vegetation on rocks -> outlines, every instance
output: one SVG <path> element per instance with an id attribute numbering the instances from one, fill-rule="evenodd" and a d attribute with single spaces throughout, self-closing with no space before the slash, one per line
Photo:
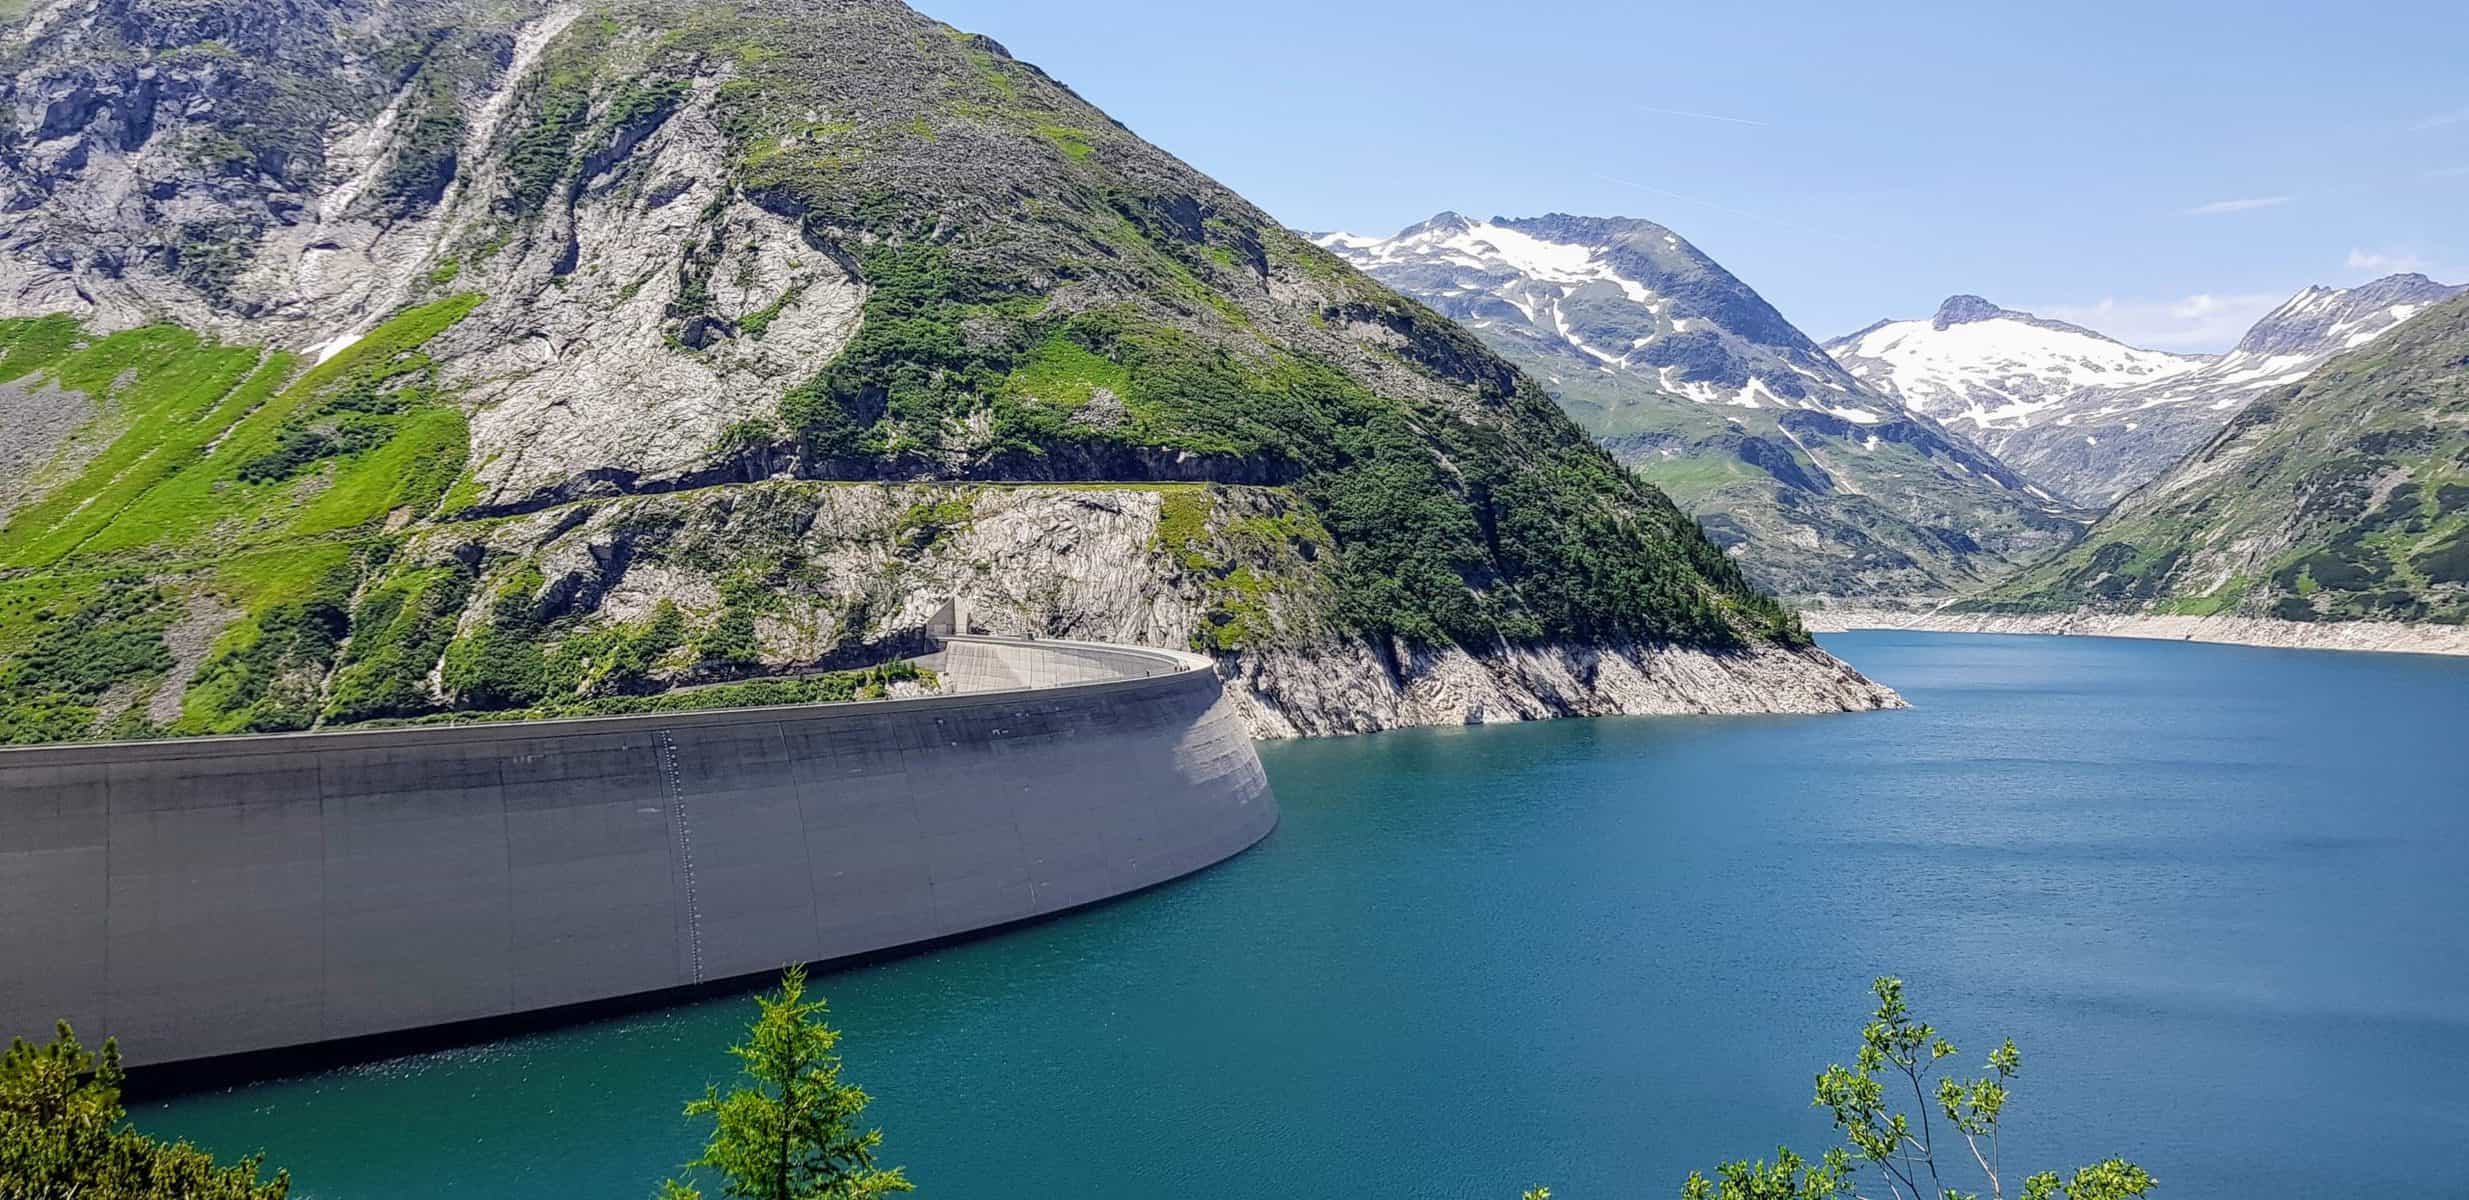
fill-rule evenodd
<path id="1" fill-rule="evenodd" d="M 73 607 L 54 601 L 25 614 L 21 644 L 0 663 L 0 745 L 73 739 L 88 733 L 104 715 L 100 706 L 114 689 L 162 675 L 174 665 L 162 635 L 175 616 L 175 606 L 162 588 L 135 576 L 113 576 L 98 581 Z"/>
<path id="2" fill-rule="evenodd" d="M 353 601 L 359 579 L 385 561 L 388 517 L 431 509 L 462 467 L 467 443 L 462 412 L 439 396 L 425 345 L 479 302 L 470 295 L 407 311 L 324 364 L 303 371 L 289 355 L 215 343 L 183 330 L 158 326 L 96 338 L 61 320 L 0 322 L 0 373 L 94 396 L 110 414 L 104 427 L 80 432 L 98 444 L 0 527 L 0 682 L 7 739 L 21 741 L 154 733 L 133 703 L 177 665 L 164 637 L 189 597 L 242 611 L 205 656 L 168 732 L 227 732 L 303 728 L 322 715 L 400 710 L 419 678 L 397 679 L 401 584 Z M 352 670 L 333 701 L 324 701 L 325 678 L 360 612 L 372 636 L 353 639 Z M 98 727 L 107 693 L 124 702 L 111 729 Z"/>
<path id="3" fill-rule="evenodd" d="M 854 702 L 889 698 L 896 686 L 906 685 L 930 692 L 941 682 L 937 674 L 908 662 L 895 662 L 862 669 L 749 680 L 742 682 L 689 687 L 654 693 L 601 695 L 563 698 L 528 706 L 433 714 L 408 722 L 378 721 L 372 725 L 412 724 L 423 725 L 608 717 Z"/>
<path id="4" fill-rule="evenodd" d="M 1135 141 L 1051 81 L 981 38 L 911 36 L 903 19 L 870 7 L 793 19 L 766 5 L 729 4 L 671 13 L 671 33 L 651 51 L 653 72 L 726 71 L 716 115 L 731 137 L 738 186 L 758 204 L 796 217 L 814 239 L 846 243 L 870 292 L 855 342 L 780 404 L 806 473 L 827 477 L 1144 478 L 1296 483 L 1340 552 L 1338 629 L 1361 635 L 1488 647 L 1558 638 L 1632 638 L 1731 643 L 1798 636 L 1790 617 L 1755 594 L 1682 516 L 1590 448 L 1529 385 L 1447 323 L 1329 262 L 1233 196 Z M 1301 306 L 1272 296 L 1267 276 L 1290 272 L 1327 295 Z M 1397 344 L 1371 357 L 1336 329 L 1369 321 Z M 553 54 L 583 54 L 605 35 L 571 32 Z M 873 65 L 862 75 L 834 68 L 861 57 Z"/>
<path id="5" fill-rule="evenodd" d="M 2469 296 L 2420 314 L 2367 347 L 2335 359 L 2302 383 L 2256 400 L 2188 460 L 2120 504 L 2073 550 L 2001 586 L 1967 607 L 1986 612 L 2033 613 L 2084 609 L 2203 616 L 2225 614 L 2303 621 L 2469 622 L 2469 403 Z"/>
<path id="6" fill-rule="evenodd" d="M 1681 643 L 1720 650 L 1808 644 L 1794 617 L 1757 591 L 1686 515 L 1592 444 L 1536 386 L 1452 324 L 1363 278 L 988 41 L 945 29 L 888 0 L 811 7 L 764 0 L 627 0 L 544 25 L 546 6 L 408 6 L 355 27 L 323 8 L 231 44 L 271 100 L 245 120 L 151 113 L 191 157 L 165 186 L 213 228 L 148 230 L 195 245 L 129 271 L 132 288 L 229 319 L 223 339 L 164 325 L 103 334 L 62 318 L 0 322 L 0 384 L 58 391 L 93 409 L 28 487 L 0 497 L 0 678 L 37 679 L 38 615 L 84 612 L 124 578 L 161 592 L 107 681 L 9 691 L 11 737 L 266 731 L 454 713 L 528 712 L 849 662 L 864 648 L 898 642 L 915 587 L 976 588 L 1048 631 L 1092 628 L 1062 579 L 1002 580 L 997 565 L 946 562 L 979 519 L 945 495 L 890 524 L 886 559 L 852 548 L 837 565 L 716 552 L 664 562 L 647 595 L 607 591 L 664 532 L 617 530 L 553 563 L 503 528 L 577 500 L 633 491 L 710 493 L 671 516 L 717 524 L 785 497 L 767 482 L 1060 483 L 1216 490 L 1195 534 L 1161 536 L 1159 610 L 1193 626 L 1170 635 L 1221 655 L 1351 641 L 1380 651 L 1458 646 L 1482 657 L 1544 643 Z M 247 248 L 310 221 L 417 227 L 427 258 L 366 264 L 405 306 L 323 362 L 249 343 L 255 311 L 301 346 L 324 296 L 277 294 Z M 644 401 L 704 427 L 629 426 L 601 386 L 542 405 L 537 362 L 581 349 L 660 392 Z M 29 52 L 27 70 L 52 80 L 117 33 L 69 25 Z M 189 48 L 112 46 L 132 63 L 190 62 Z M 106 155 L 121 118 L 104 113 L 78 127 Z M 343 205 L 313 191 L 347 164 L 357 192 Z M 348 263 L 366 227 L 320 251 Z M 200 30 L 239 12 L 203 0 Z"/>

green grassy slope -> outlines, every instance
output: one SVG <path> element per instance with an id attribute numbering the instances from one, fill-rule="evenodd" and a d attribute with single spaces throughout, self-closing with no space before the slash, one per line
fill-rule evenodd
<path id="1" fill-rule="evenodd" d="M 783 589 L 849 588 L 806 661 L 879 635 L 862 588 L 794 557 L 798 543 L 712 538 L 660 565 L 681 603 L 667 611 L 603 611 L 563 593 L 521 521 L 589 517 L 568 491 L 492 494 L 470 452 L 471 399 L 437 359 L 533 330 L 525 305 L 593 273 L 580 222 L 690 215 L 658 353 L 690 357 L 769 333 L 795 296 L 731 317 L 711 299 L 749 273 L 728 210 L 750 204 L 793 228 L 797 256 L 853 272 L 866 286 L 862 325 L 836 357 L 801 364 L 774 411 L 727 430 L 677 504 L 628 511 L 669 531 L 746 506 L 829 501 L 784 485 L 1127 482 L 1165 493 L 1199 482 L 1255 489 L 1178 518 L 1155 552 L 1200 594 L 1210 651 L 1349 640 L 1378 648 L 1660 641 L 1719 648 L 1808 645 L 1795 617 L 1755 589 L 1685 513 L 1598 447 L 1533 383 L 1449 322 L 1366 279 L 997 47 L 882 0 L 603 0 L 549 41 L 485 143 L 432 104 L 483 84 L 466 37 L 405 39 L 383 63 L 406 91 L 376 192 L 388 221 L 445 213 L 416 303 L 328 362 L 163 326 L 102 335 L 55 316 L 0 324 L 0 380 L 97 408 L 0 524 L 0 740 L 267 730 L 467 712 L 559 711 L 781 662 L 762 645 Z M 69 24 L 40 53 L 72 75 L 78 61 L 150 62 L 199 87 L 200 45 L 125 44 L 120 30 Z M 252 117 L 268 145 L 307 146 L 366 117 L 367 94 L 336 100 L 304 85 Z M 679 193 L 650 161 L 669 137 L 725 175 L 729 192 L 697 215 L 663 210 Z M 246 70 L 277 72 L 359 54 L 338 20 L 282 25 L 283 52 Z M 250 0 L 193 0 L 195 27 L 264 32 Z M 208 156 L 185 185 L 222 196 L 269 184 Z M 548 10 L 528 3 L 475 5 L 467 33 Z M 225 293 L 182 275 L 195 299 L 250 327 Z M 931 540 L 946 521 L 930 510 L 891 536 Z M 207 138 L 167 107 L 154 138 Z M 564 482 L 628 474 L 577 461 Z"/>
<path id="2" fill-rule="evenodd" d="M 2300 621 L 2374 620 L 2469 623 L 2469 297 L 2420 314 L 2370 346 L 2335 359 L 2302 383 L 2258 400 L 2179 467 L 2125 499 L 2079 546 L 1967 606 L 1981 611 L 2042 612 L 2090 609 L 2206 615 L 2225 613 Z"/>
<path id="3" fill-rule="evenodd" d="M 1789 597 L 1941 597 L 1981 588 L 2070 542 L 2083 526 L 2068 516 L 2025 502 L 1930 446 L 1901 439 L 1899 428 L 1879 429 L 1766 408 L 1707 405 L 1663 393 L 1635 375 L 1571 369 L 1499 345 L 1505 356 L 1550 384 L 1563 409 L 1639 473 L 1698 519 L 1759 586 Z"/>
<path id="4" fill-rule="evenodd" d="M 36 376 L 99 401 L 102 415 L 76 436 L 105 443 L 91 456 L 62 453 L 74 467 L 52 473 L 0 529 L 0 741 L 51 740 L 88 734 L 105 721 L 116 734 L 247 729 L 276 681 L 244 678 L 244 661 L 320 596 L 336 604 L 383 551 L 383 528 L 429 514 L 462 468 L 467 444 L 463 413 L 436 394 L 424 343 L 470 310 L 479 297 L 460 297 L 405 313 L 328 362 L 305 370 L 291 355 L 217 343 L 169 326 L 92 337 L 60 318 L 0 322 L 0 383 Z M 153 691 L 175 667 L 164 635 L 190 612 L 237 611 L 234 623 L 212 622 L 218 639 L 177 719 L 159 722 L 146 716 Z M 275 724 L 303 725 L 309 714 L 292 713 Z"/>

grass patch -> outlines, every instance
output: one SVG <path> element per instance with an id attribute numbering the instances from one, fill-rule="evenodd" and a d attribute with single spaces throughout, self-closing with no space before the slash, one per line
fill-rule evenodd
<path id="1" fill-rule="evenodd" d="M 434 365 L 420 347 L 469 313 L 483 297 L 466 294 L 406 311 L 279 391 L 271 387 L 293 364 L 281 355 L 216 408 L 212 420 L 188 431 L 191 445 L 213 447 L 176 464 L 134 451 L 155 465 L 140 486 L 115 476 L 112 493 L 135 492 L 117 513 L 83 515 L 45 534 L 45 545 L 87 556 L 130 554 L 159 556 L 176 549 L 221 552 L 283 544 L 371 525 L 401 507 L 425 515 L 460 474 L 469 448 L 464 416 L 435 391 Z M 299 486 L 309 472 L 251 481 L 249 467 L 281 457 L 287 439 L 348 415 L 383 426 L 383 440 L 335 443 L 336 457 L 317 459 L 312 487 Z M 21 562 L 8 544 L 20 521 L 0 535 L 0 560 Z M 125 435 L 112 449 L 119 454 L 132 440 Z"/>
<path id="2" fill-rule="evenodd" d="M 1133 393 L 1130 370 L 1059 331 L 1041 341 L 1033 352 L 1014 366 L 1003 386 L 1005 393 L 1023 399 L 1033 399 L 1075 410 L 1086 405 L 1101 387 L 1121 397 Z"/>
<path id="3" fill-rule="evenodd" d="M 1057 147 L 1068 158 L 1076 162 L 1088 160 L 1094 154 L 1094 146 L 1088 133 L 1083 130 L 1067 126 L 1047 124 L 1039 126 L 1038 133 Z"/>
<path id="4" fill-rule="evenodd" d="M 764 307 L 746 315 L 738 321 L 738 329 L 745 335 L 756 340 L 764 338 L 770 327 L 787 307 L 797 302 L 807 289 L 807 283 L 801 280 L 790 287 L 779 297 Z"/>
<path id="5" fill-rule="evenodd" d="M 1154 538 L 1154 548 L 1175 560 L 1186 572 L 1203 573 L 1216 570 L 1219 564 L 1206 550 L 1206 541 L 1216 506 L 1216 499 L 1204 489 L 1161 495 L 1159 519 Z"/>
<path id="6" fill-rule="evenodd" d="M 74 606 L 45 604 L 26 614 L 20 644 L 0 662 L 0 744 L 27 744 L 77 739 L 93 731 L 103 698 L 114 689 L 159 678 L 174 666 L 163 634 L 180 611 L 176 599 L 164 589 L 132 574 L 102 580 Z"/>
<path id="7" fill-rule="evenodd" d="M 905 511 L 895 524 L 893 535 L 896 543 L 909 552 L 922 552 L 932 547 L 949 534 L 967 527 L 975 516 L 974 499 L 964 495 L 915 505 Z"/>
<path id="8" fill-rule="evenodd" d="M 941 684 L 936 673 L 906 661 L 876 667 L 815 675 L 725 683 L 647 695 L 604 696 L 491 712 L 436 714 L 402 723 L 421 725 L 544 720 L 724 710 L 857 701 L 885 698 L 894 683 L 915 683 L 931 690 Z"/>
<path id="9" fill-rule="evenodd" d="M 61 387 L 95 396 L 122 430 L 108 447 L 88 461 L 76 477 L 14 514 L 0 532 L 0 567 L 49 566 L 107 531 L 151 545 L 150 531 L 120 526 L 148 495 L 200 462 L 208 447 L 249 414 L 261 408 L 292 369 L 288 355 L 265 356 L 255 348 L 222 346 L 175 327 L 152 327 L 108 336 L 56 360 L 50 367 Z"/>

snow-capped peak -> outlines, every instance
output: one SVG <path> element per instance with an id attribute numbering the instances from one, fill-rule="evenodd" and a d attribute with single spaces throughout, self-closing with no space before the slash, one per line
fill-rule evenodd
<path id="1" fill-rule="evenodd" d="M 1903 416 L 1899 409 L 1847 374 L 1760 297 L 1672 231 L 1647 221 L 1566 216 L 1480 221 L 1445 212 L 1384 240 L 1339 233 L 1316 236 L 1317 243 L 1478 331 L 1565 361 L 1558 370 L 1629 373 L 1670 394 L 1705 403 L 1757 408 L 1816 409 L 1859 424 Z"/>
<path id="2" fill-rule="evenodd" d="M 2307 287 L 2259 321 L 2241 341 L 2233 355 L 2326 355 L 2365 345 L 2425 307 L 2459 293 L 2462 287 L 2441 284 L 2419 273 L 2393 275 L 2351 288 Z"/>
<path id="3" fill-rule="evenodd" d="M 1650 303 L 1655 296 L 1639 282 L 1624 277 L 1607 263 L 1604 248 L 1545 240 L 1497 222 L 1475 222 L 1454 213 L 1444 213 L 1386 240 L 1331 233 L 1317 240 L 1324 247 L 1347 255 L 1368 269 L 1392 264 L 1444 262 L 1480 271 L 1513 273 L 1538 281 L 1577 286 L 1593 283 L 1611 283 L 1637 303 Z"/>
<path id="4" fill-rule="evenodd" d="M 2201 367 L 2205 359 L 2131 347 L 2081 327 L 1998 306 L 1976 295 L 1950 297 L 1930 320 L 1886 321 L 1827 344 L 1827 350 L 1857 377 L 1899 397 L 1913 409 L 1976 432 L 2027 427 L 2070 395 L 2088 388 L 2130 386 L 2173 377 Z"/>
<path id="5" fill-rule="evenodd" d="M 1932 321 L 1886 321 L 1828 344 L 1828 349 L 1850 372 L 1969 435 L 2021 471 L 2082 504 L 2104 504 L 2159 475 L 2265 391 L 2299 381 L 2337 354 L 2364 346 L 2429 305 L 2464 290 L 2414 275 L 2398 275 L 2350 288 L 2306 287 L 2265 317 L 2225 356 L 2187 356 L 2132 348 L 2082 328 L 2001 309 L 1969 295 L 1952 298 Z"/>

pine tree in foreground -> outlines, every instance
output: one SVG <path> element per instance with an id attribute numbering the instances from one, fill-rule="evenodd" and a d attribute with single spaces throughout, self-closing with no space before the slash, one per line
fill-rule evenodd
<path id="1" fill-rule="evenodd" d="M 900 1169 L 877 1169 L 873 1158 L 883 1136 L 877 1129 L 857 1129 L 869 1096 L 855 1085 L 842 1082 L 836 1048 L 840 1034 L 825 1023 L 826 1001 L 805 999 L 806 976 L 802 966 L 784 972 L 778 991 L 757 998 L 760 1012 L 744 1043 L 730 1048 L 741 1067 L 741 1082 L 725 1094 L 715 1085 L 685 1107 L 686 1116 L 714 1118 L 715 1128 L 703 1152 L 687 1169 L 713 1172 L 725 1181 L 724 1194 L 737 1200 L 868 1200 L 914 1189 Z M 661 1186 L 659 1200 L 700 1200 L 700 1190 L 674 1178 Z"/>

